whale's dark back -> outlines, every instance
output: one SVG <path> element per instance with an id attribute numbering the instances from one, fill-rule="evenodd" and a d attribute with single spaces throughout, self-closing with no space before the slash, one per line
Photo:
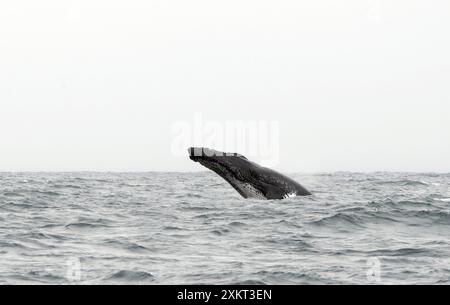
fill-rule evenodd
<path id="1" fill-rule="evenodd" d="M 288 196 L 303 196 L 312 195 L 309 191 L 296 181 L 287 176 L 276 171 L 275 170 L 263 167 L 259 168 L 260 173 L 260 177 L 261 181 L 267 184 L 269 189 L 273 190 L 268 193 L 269 197 L 275 197 L 267 199 L 282 199 Z"/>

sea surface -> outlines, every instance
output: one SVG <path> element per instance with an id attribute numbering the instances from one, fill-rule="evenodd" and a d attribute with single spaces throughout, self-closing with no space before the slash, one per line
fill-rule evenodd
<path id="1" fill-rule="evenodd" d="M 211 172 L 193 173 L 0 173 L 0 284 L 450 284 L 450 174 L 374 173 L 347 173 L 288 174 L 313 192 L 314 196 L 293 198 L 277 201 L 245 200 L 218 176 Z"/>

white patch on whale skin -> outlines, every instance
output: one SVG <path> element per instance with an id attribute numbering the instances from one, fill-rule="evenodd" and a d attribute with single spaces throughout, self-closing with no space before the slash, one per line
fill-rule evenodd
<path id="1" fill-rule="evenodd" d="M 240 187 L 243 192 L 250 198 L 261 199 L 267 199 L 262 193 L 250 184 L 248 183 L 242 183 L 244 184 L 240 184 Z"/>
<path id="2" fill-rule="evenodd" d="M 284 194 L 284 199 L 293 198 L 293 197 L 297 197 L 297 195 L 294 191 L 293 193 L 289 193 L 285 195 Z"/>

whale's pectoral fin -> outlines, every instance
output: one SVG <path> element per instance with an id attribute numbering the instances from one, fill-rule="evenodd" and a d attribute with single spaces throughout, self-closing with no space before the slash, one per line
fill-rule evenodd
<path id="1" fill-rule="evenodd" d="M 286 195 L 284 191 L 277 187 L 269 184 L 264 183 L 264 194 L 267 199 L 281 199 L 285 198 L 285 194 Z"/>

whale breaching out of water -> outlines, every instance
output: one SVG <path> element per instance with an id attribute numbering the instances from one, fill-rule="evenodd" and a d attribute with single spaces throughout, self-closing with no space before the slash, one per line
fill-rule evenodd
<path id="1" fill-rule="evenodd" d="M 255 163 L 250 161 L 245 157 L 236 153 L 226 153 L 206 148 L 195 148 L 193 147 L 188 149 L 191 160 L 199 163 L 209 169 L 215 172 L 228 182 L 237 192 L 245 198 L 272 199 L 282 199 L 297 196 L 305 196 L 312 194 L 298 183 L 290 178 L 283 175 L 269 168 L 262 167 Z"/>

